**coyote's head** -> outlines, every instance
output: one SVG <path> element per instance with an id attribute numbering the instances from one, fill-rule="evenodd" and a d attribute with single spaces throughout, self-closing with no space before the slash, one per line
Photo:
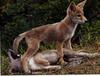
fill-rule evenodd
<path id="1" fill-rule="evenodd" d="M 10 68 L 9 72 L 13 73 L 21 70 L 21 56 L 20 55 L 15 53 L 13 50 L 9 49 L 8 53 L 9 61 L 10 59 L 9 65 L 10 63 Z"/>
<path id="2" fill-rule="evenodd" d="M 71 2 L 67 10 L 67 16 L 75 23 L 83 23 L 88 20 L 86 18 L 84 15 L 83 9 L 86 2 L 86 0 L 85 1 L 78 3 L 80 4 L 75 5 L 75 3 Z"/>

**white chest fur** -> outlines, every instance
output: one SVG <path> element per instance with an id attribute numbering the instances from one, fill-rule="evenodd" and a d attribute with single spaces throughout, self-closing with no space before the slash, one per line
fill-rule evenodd
<path id="1" fill-rule="evenodd" d="M 30 69 L 34 70 L 41 69 L 39 65 L 37 64 L 36 63 L 34 60 L 33 56 L 30 60 L 29 58 L 29 63 Z"/>
<path id="2" fill-rule="evenodd" d="M 72 38 L 73 37 L 78 24 L 76 24 L 74 28 L 71 28 L 71 32 L 72 30 L 71 35 L 70 37 Z"/>

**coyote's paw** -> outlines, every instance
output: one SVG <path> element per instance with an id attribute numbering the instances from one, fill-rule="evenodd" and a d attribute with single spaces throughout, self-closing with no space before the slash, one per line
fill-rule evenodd
<path id="1" fill-rule="evenodd" d="M 66 62 L 62 59 L 59 60 L 59 61 L 62 67 L 63 66 L 67 64 L 67 62 Z"/>

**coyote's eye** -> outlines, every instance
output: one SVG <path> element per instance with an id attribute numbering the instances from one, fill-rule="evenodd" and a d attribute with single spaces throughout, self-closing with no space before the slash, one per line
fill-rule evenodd
<path id="1" fill-rule="evenodd" d="M 81 15 L 79 14 L 76 16 L 81 17 Z"/>

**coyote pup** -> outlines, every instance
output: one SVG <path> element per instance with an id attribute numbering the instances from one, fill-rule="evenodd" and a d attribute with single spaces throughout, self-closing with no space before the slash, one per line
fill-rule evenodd
<path id="1" fill-rule="evenodd" d="M 15 39 L 13 45 L 13 50 L 17 51 L 18 46 L 20 41 L 24 38 L 25 38 L 26 42 L 28 46 L 28 47 L 22 58 L 22 62 L 21 60 L 23 69 L 27 74 L 29 72 L 27 62 L 28 62 L 28 58 L 29 58 L 33 55 L 35 55 L 39 48 L 41 42 L 56 42 L 56 48 L 58 51 L 58 55 L 60 56 L 60 60 L 59 60 L 61 64 L 64 64 L 63 53 L 63 45 L 66 41 L 66 48 L 72 50 L 71 43 L 71 39 L 73 36 L 75 32 L 76 28 L 78 24 L 83 23 L 88 20 L 86 18 L 84 15 L 83 9 L 86 2 L 86 0 L 85 1 L 78 3 L 80 4 L 74 5 L 76 4 L 72 2 L 67 9 L 65 18 L 59 22 L 51 24 L 44 25 L 36 28 L 34 28 L 21 34 L 16 38 Z"/>

